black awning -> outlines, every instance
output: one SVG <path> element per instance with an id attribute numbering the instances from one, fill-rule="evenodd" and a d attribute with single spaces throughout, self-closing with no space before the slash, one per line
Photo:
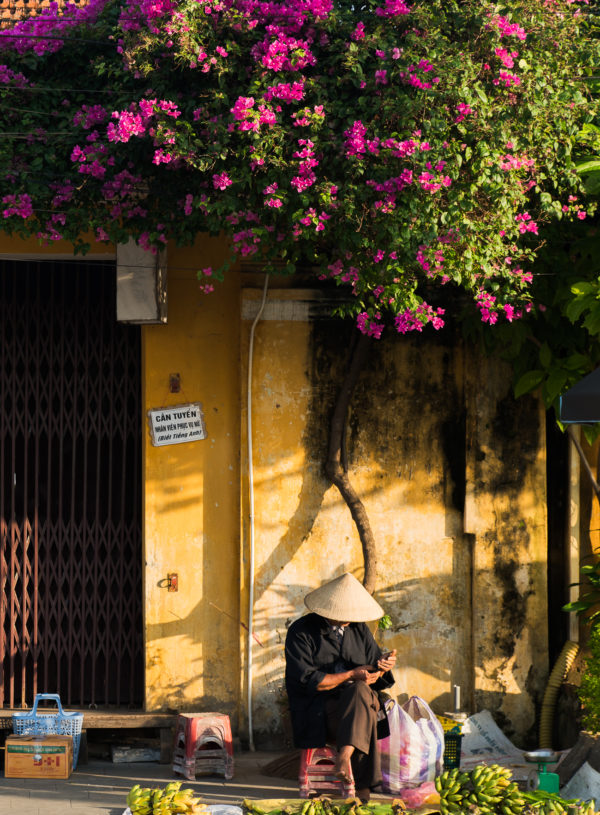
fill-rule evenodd
<path id="1" fill-rule="evenodd" d="M 600 422 L 600 367 L 582 379 L 560 397 L 560 421 L 566 423 L 593 423 Z"/>

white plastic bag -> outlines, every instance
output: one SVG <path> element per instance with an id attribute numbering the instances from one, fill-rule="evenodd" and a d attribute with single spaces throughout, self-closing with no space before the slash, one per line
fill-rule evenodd
<path id="1" fill-rule="evenodd" d="M 403 706 L 391 700 L 386 703 L 386 712 L 390 729 L 390 736 L 379 741 L 383 779 L 382 784 L 384 792 L 394 794 L 407 787 L 417 786 L 432 780 L 442 772 L 444 745 L 444 735 L 442 725 L 425 701 L 413 695 Z"/>

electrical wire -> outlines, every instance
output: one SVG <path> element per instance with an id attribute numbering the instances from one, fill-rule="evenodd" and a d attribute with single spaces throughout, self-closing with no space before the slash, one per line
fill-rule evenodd
<path id="1" fill-rule="evenodd" d="M 89 39 L 77 37 L 72 37 L 68 35 L 40 35 L 27 33 L 17 34 L 13 34 L 5 33 L 5 30 L 0 30 L 0 40 L 5 39 L 30 40 L 56 40 L 63 41 L 68 39 L 69 43 L 76 42 L 80 42 L 88 44 L 107 45 L 117 45 L 116 40 L 104 41 L 97 39 Z"/>
<path id="2" fill-rule="evenodd" d="M 8 106 L 3 106 L 3 110 L 7 111 L 23 113 L 29 113 L 35 115 L 39 115 L 55 117 L 62 115 L 57 111 L 43 111 L 39 110 Z"/>
<path id="3" fill-rule="evenodd" d="M 93 93 L 114 95 L 116 93 L 123 93 L 122 91 L 99 89 L 75 88 L 64 88 L 60 87 L 54 88 L 35 85 L 30 86 L 18 87 L 11 83 L 0 83 L 0 88 L 5 88 L 10 91 L 51 92 L 74 93 Z"/>
<path id="4" fill-rule="evenodd" d="M 47 136 L 54 136 L 61 135 L 73 137 L 73 133 L 69 131 L 44 131 L 42 134 L 31 131 L 6 131 L 4 132 L 0 131 L 0 137 L 4 136 L 22 138 L 44 138 Z"/>

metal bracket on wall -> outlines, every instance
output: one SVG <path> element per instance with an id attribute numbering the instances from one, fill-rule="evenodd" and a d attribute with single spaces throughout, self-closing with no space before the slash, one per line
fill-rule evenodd
<path id="1" fill-rule="evenodd" d="M 166 578 L 161 579 L 158 583 L 158 587 L 163 588 L 167 588 L 168 592 L 178 592 L 178 573 L 168 573 Z"/>

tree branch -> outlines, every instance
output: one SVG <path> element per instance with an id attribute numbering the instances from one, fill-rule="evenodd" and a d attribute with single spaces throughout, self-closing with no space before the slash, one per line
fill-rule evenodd
<path id="1" fill-rule="evenodd" d="M 355 386 L 368 355 L 371 339 L 361 333 L 351 350 L 350 363 L 337 398 L 331 421 L 328 454 L 325 468 L 327 476 L 338 489 L 348 507 L 359 534 L 363 552 L 365 570 L 363 584 L 371 594 L 375 587 L 377 562 L 375 541 L 366 510 L 358 494 L 350 482 L 347 471 L 345 451 L 345 431 L 350 401 Z"/>

